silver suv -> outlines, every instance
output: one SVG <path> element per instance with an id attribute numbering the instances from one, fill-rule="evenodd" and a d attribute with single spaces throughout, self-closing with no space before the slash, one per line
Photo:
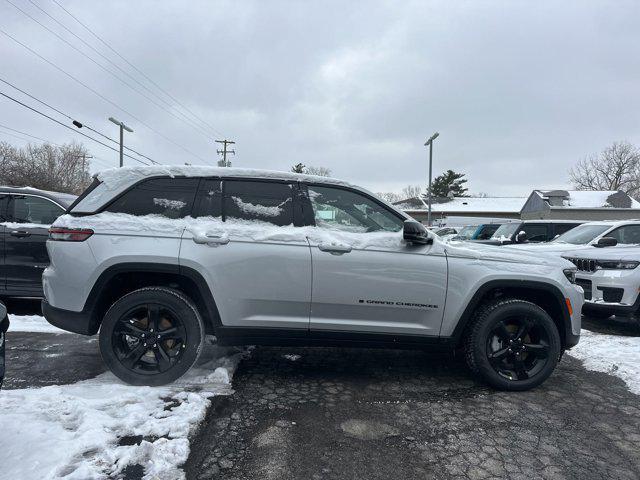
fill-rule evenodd
<path id="1" fill-rule="evenodd" d="M 583 290 L 574 284 L 575 265 L 558 257 L 537 256 L 479 245 L 445 244 L 410 217 L 364 190 L 338 180 L 288 173 L 225 168 L 171 167 L 121 168 L 103 172 L 52 227 L 47 246 L 52 262 L 43 275 L 44 292 L 43 311 L 49 322 L 68 331 L 98 336 L 104 362 L 121 379 L 131 384 L 161 385 L 179 378 L 194 364 L 200 352 L 205 334 L 215 335 L 221 345 L 337 345 L 412 348 L 462 349 L 470 368 L 493 387 L 509 390 L 525 390 L 540 384 L 552 373 L 563 351 L 578 343 Z"/>

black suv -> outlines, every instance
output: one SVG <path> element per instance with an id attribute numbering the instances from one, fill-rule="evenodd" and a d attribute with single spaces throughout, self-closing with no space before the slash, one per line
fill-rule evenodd
<path id="1" fill-rule="evenodd" d="M 557 236 L 562 234 L 583 223 L 578 221 L 550 220 L 531 220 L 527 221 L 518 221 L 502 224 L 493 234 L 488 240 L 474 240 L 479 243 L 495 245 L 505 245 L 529 242 L 533 243 L 548 242 L 552 240 Z"/>
<path id="2" fill-rule="evenodd" d="M 49 226 L 72 204 L 77 196 L 61 193 L 44 191 L 31 188 L 0 187 L 0 228 L 3 261 L 0 265 L 0 297 L 42 297 L 42 271 L 50 264 L 46 248 Z"/>

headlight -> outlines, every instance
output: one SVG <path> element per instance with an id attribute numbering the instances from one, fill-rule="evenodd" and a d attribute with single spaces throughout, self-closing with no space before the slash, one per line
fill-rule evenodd
<path id="1" fill-rule="evenodd" d="M 640 263 L 640 262 L 636 261 L 609 261 L 598 260 L 596 263 L 596 269 L 605 269 L 624 270 L 628 270 L 635 269 Z"/>
<path id="2" fill-rule="evenodd" d="M 576 277 L 576 269 L 572 269 L 571 268 L 567 269 L 564 269 L 563 272 L 566 277 L 569 281 L 571 283 L 575 283 Z"/>

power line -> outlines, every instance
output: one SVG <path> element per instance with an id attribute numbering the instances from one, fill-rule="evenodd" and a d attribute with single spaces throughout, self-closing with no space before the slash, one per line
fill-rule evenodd
<path id="1" fill-rule="evenodd" d="M 97 66 L 141 96 L 153 104 L 183 123 L 186 120 L 188 124 L 194 128 L 208 139 L 210 138 L 209 134 L 188 118 L 184 119 L 178 117 L 172 112 L 133 86 L 128 82 L 124 80 L 103 65 L 71 43 L 24 10 L 10 0 L 5 0 L 5 1 L 60 40 Z"/>
<path id="2" fill-rule="evenodd" d="M 51 144 L 57 147 L 61 147 L 61 145 L 55 143 L 49 140 L 18 130 L 12 128 L 2 124 L 0 124 L 0 128 L 3 128 L 10 131 L 18 133 L 21 135 L 33 138 L 42 141 L 42 142 Z M 102 161 L 104 166 L 111 167 L 108 161 L 100 157 L 94 155 L 91 157 L 86 157 Z M 26 139 L 14 134 L 0 131 L 0 134 L 10 135 L 16 138 L 23 140 L 23 141 L 30 142 L 30 140 Z"/>
<path id="3" fill-rule="evenodd" d="M 118 150 L 105 143 L 90 136 L 61 122 L 58 120 L 36 109 L 14 98 L 0 91 L 0 95 L 50 120 L 74 132 L 92 140 L 97 143 L 101 145 L 114 151 L 118 152 Z M 144 165 L 150 165 L 138 159 L 127 154 L 123 155 Z"/>
<path id="4" fill-rule="evenodd" d="M 56 0 L 52 0 L 53 2 L 98 40 L 121 59 L 125 62 L 160 91 L 173 100 L 196 119 L 210 128 L 213 132 L 222 137 L 224 137 L 224 135 L 207 122 L 197 115 L 171 94 L 164 89 L 126 58 L 122 55 L 84 23 L 80 20 Z"/>
<path id="5" fill-rule="evenodd" d="M 47 107 L 72 121 L 74 125 L 80 128 L 85 128 L 116 144 L 120 144 L 117 140 L 113 139 L 83 122 L 80 122 L 71 116 L 46 102 L 36 97 L 4 79 L 0 76 L 0 82 L 5 84 L 18 91 L 39 103 Z M 154 163 L 158 163 L 151 158 L 129 147 L 125 146 L 126 149 Z"/>
<path id="6" fill-rule="evenodd" d="M 167 137 L 163 134 L 155 129 L 139 118 L 106 97 L 57 65 L 53 62 L 47 59 L 34 50 L 18 40 L 8 33 L 1 29 L 0 32 L 39 58 L 79 84 L 103 100 L 129 116 L 150 130 L 187 153 L 207 163 L 205 159 Z"/>

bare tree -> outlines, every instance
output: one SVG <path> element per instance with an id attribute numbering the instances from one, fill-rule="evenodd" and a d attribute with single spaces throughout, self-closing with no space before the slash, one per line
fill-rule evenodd
<path id="1" fill-rule="evenodd" d="M 577 190 L 620 190 L 632 196 L 636 196 L 640 190 L 640 150 L 629 142 L 615 142 L 600 153 L 586 158 L 578 162 L 569 172 L 571 182 Z"/>
<path id="2" fill-rule="evenodd" d="M 13 186 L 28 186 L 41 189 L 68 193 L 79 194 L 87 187 L 91 180 L 87 158 L 87 150 L 82 144 L 72 143 L 57 147 L 47 143 L 40 145 L 28 145 L 23 148 L 17 148 L 5 142 L 0 142 L 0 183 Z"/>
<path id="3" fill-rule="evenodd" d="M 390 203 L 398 202 L 399 201 L 404 200 L 404 198 L 400 195 L 396 193 L 392 192 L 378 192 L 376 195 L 381 198 Z"/>
<path id="4" fill-rule="evenodd" d="M 405 199 L 414 198 L 418 197 L 422 195 L 422 189 L 420 186 L 416 185 L 409 185 L 405 187 L 404 187 L 401 193 L 401 196 Z"/>
<path id="5" fill-rule="evenodd" d="M 331 171 L 329 168 L 323 167 L 306 166 L 305 168 L 304 166 L 304 172 L 305 174 L 321 176 L 327 177 L 331 176 Z"/>

